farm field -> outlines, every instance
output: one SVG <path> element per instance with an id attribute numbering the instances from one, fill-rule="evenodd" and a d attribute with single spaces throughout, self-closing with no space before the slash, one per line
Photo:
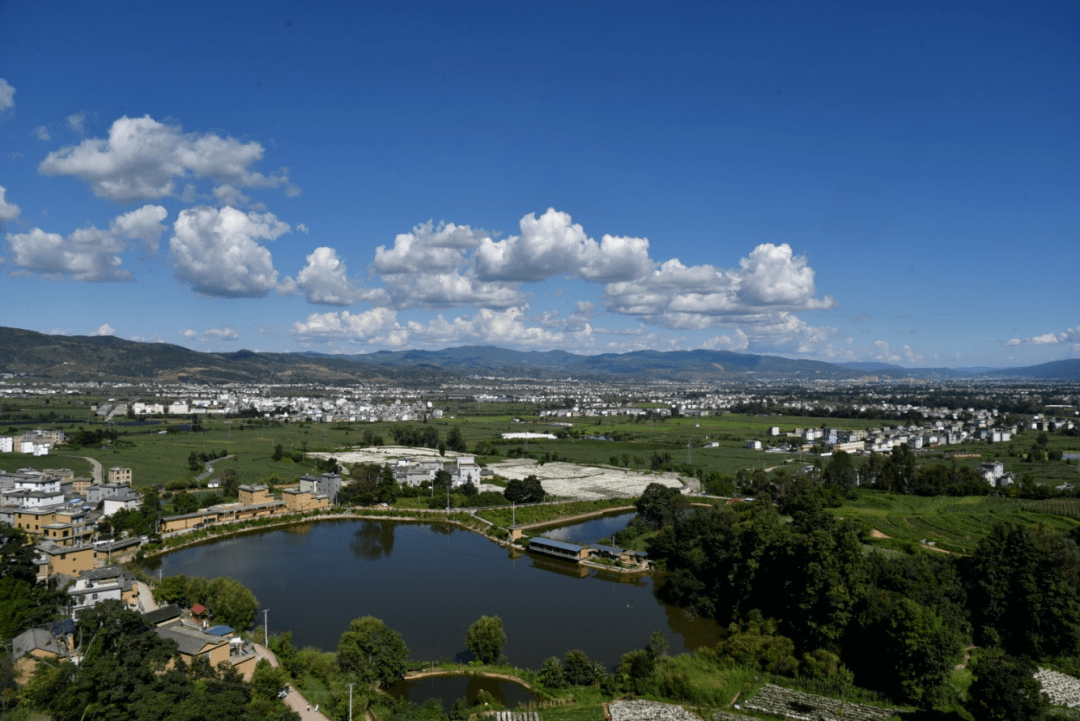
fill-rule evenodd
<path id="1" fill-rule="evenodd" d="M 1030 525 L 1039 523 L 1048 525 L 1059 531 L 1068 531 L 1080 524 L 1078 520 L 1062 515 L 1032 510 L 1033 502 L 1028 500 L 983 496 L 952 497 L 948 496 L 925 497 L 889 494 L 883 491 L 860 489 L 856 500 L 846 502 L 842 507 L 831 510 L 838 516 L 860 520 L 887 537 L 873 542 L 887 547 L 907 543 L 931 542 L 934 547 L 953 553 L 970 554 L 996 523 L 1006 521 Z"/>
<path id="2" fill-rule="evenodd" d="M 654 453 L 676 464 L 731 476 L 744 469 L 768 469 L 789 464 L 812 463 L 817 457 L 809 454 L 761 452 L 745 448 L 746 440 L 761 440 L 765 446 L 788 440 L 767 435 L 773 425 L 785 433 L 794 429 L 824 426 L 857 429 L 890 425 L 891 421 L 821 417 L 730 414 L 632 421 L 624 417 L 573 417 L 561 426 L 557 419 L 539 418 L 539 407 L 521 403 L 503 404 L 450 401 L 439 403 L 449 417 L 428 421 L 444 440 L 452 428 L 460 429 L 470 453 L 480 444 L 492 455 L 480 455 L 478 461 L 489 464 L 526 453 L 539 459 L 635 472 L 651 469 Z M 286 452 L 320 452 L 336 454 L 342 449 L 357 447 L 368 430 L 391 445 L 393 423 L 290 423 L 252 427 L 245 419 L 199 418 L 206 432 L 157 433 L 168 426 L 187 426 L 190 418 L 174 418 L 155 425 L 126 425 L 122 421 L 111 427 L 122 436 L 119 442 L 103 448 L 58 449 L 58 454 L 92 456 L 106 468 L 116 465 L 132 467 L 136 487 L 198 475 L 188 469 L 188 454 L 226 451 L 235 457 L 218 463 L 214 469 L 234 468 L 244 482 L 256 482 L 275 474 L 287 482 L 314 469 L 314 461 L 272 460 L 273 447 L 280 442 Z M 970 443 L 942 450 L 970 452 L 978 456 L 950 460 L 920 456 L 920 463 L 954 463 L 975 467 L 995 458 L 1019 478 L 1029 473 L 1037 482 L 1055 484 L 1080 481 L 1076 462 L 1027 463 L 1022 457 L 1038 435 L 1030 431 L 1005 444 Z M 102 399 L 54 397 L 47 405 L 43 399 L 14 399 L 5 402 L 0 424 L 3 433 L 20 432 L 37 427 L 96 430 L 105 428 L 88 409 Z M 79 459 L 0 454 L 0 468 L 39 467 L 70 467 L 80 475 L 89 474 L 89 466 Z M 579 436 L 550 440 L 502 440 L 501 433 L 526 431 L 550 433 L 567 432 Z M 1080 450 L 1080 439 L 1051 434 L 1048 447 L 1063 450 Z M 58 419 L 79 419 L 71 423 L 57 423 Z M 401 425 L 419 425 L 418 420 Z"/>

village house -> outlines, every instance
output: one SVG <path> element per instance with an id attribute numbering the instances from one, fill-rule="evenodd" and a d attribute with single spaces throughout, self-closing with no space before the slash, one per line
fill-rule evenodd
<path id="1" fill-rule="evenodd" d="M 301 491 L 309 493 L 314 496 L 321 495 L 325 495 L 330 499 L 332 503 L 336 501 L 338 492 L 343 484 L 342 476 L 338 474 L 328 473 L 324 473 L 317 477 L 304 475 L 300 478 L 299 487 Z"/>
<path id="2" fill-rule="evenodd" d="M 80 572 L 93 569 L 97 555 L 94 547 L 90 545 L 74 546 L 61 546 L 51 542 L 42 542 L 35 547 L 37 554 L 38 580 L 46 580 L 51 577 L 62 574 L 73 578 L 78 576 Z"/>
<path id="3" fill-rule="evenodd" d="M 141 496 L 138 491 L 130 487 L 125 487 L 125 489 L 109 497 L 104 498 L 102 511 L 103 515 L 107 517 L 112 515 L 121 510 L 132 510 L 137 509 L 141 506 L 142 500 Z"/>
<path id="4" fill-rule="evenodd" d="M 241 485 L 238 489 L 238 498 L 240 503 L 244 505 L 267 503 L 275 500 L 271 494 L 267 485 L 262 484 L 258 485 Z"/>
<path id="5" fill-rule="evenodd" d="M 316 495 L 298 488 L 292 488 L 282 490 L 284 503 L 287 509 L 291 512 L 303 512 L 328 508 L 330 505 L 330 500 L 328 496 L 324 495 Z"/>
<path id="6" fill-rule="evenodd" d="M 132 469 L 124 467 L 115 466 L 108 469 L 107 482 L 110 484 L 123 484 L 131 486 L 133 481 L 132 473 Z"/>
<path id="7" fill-rule="evenodd" d="M 16 679 L 20 683 L 27 683 L 41 661 L 56 662 L 68 659 L 72 656 L 74 623 L 69 619 L 65 622 L 60 622 L 44 627 L 32 628 L 16 636 L 12 641 L 12 656 L 15 666 Z"/>
<path id="8" fill-rule="evenodd" d="M 138 586 L 135 582 L 134 574 L 118 566 L 111 566 L 103 568 L 84 571 L 66 591 L 72 601 L 72 613 L 76 616 L 82 611 L 106 600 L 118 600 L 129 610 L 138 610 Z"/>

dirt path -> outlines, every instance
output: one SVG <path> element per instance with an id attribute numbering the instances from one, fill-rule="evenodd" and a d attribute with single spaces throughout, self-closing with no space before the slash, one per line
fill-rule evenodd
<path id="1" fill-rule="evenodd" d="M 883 539 L 887 539 L 892 538 L 886 534 L 875 528 L 870 529 L 870 534 L 872 538 Z"/>

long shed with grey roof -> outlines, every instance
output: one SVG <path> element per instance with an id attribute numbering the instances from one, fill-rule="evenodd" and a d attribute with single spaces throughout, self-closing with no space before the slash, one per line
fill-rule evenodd
<path id="1" fill-rule="evenodd" d="M 544 537 L 531 538 L 528 550 L 568 560 L 578 562 L 588 557 L 589 553 L 588 548 L 574 544 Z"/>

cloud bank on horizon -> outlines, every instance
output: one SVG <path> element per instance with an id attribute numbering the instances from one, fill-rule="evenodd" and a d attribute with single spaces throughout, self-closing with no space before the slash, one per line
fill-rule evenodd
<path id="1" fill-rule="evenodd" d="M 294 278 L 279 274 L 268 244 L 293 231 L 272 213 L 234 208 L 253 205 L 240 189 L 285 187 L 292 192 L 285 170 L 273 177 L 253 169 L 265 153 L 260 143 L 192 132 L 145 117 L 113 121 L 107 138 L 91 138 L 49 153 L 37 168 L 44 176 L 72 176 L 84 182 L 96 197 L 123 205 L 171 198 L 182 204 L 200 202 L 177 212 L 171 223 L 168 260 L 177 281 L 202 297 L 245 298 L 302 293 L 309 304 L 343 307 L 373 304 L 370 310 L 317 312 L 293 323 L 289 331 L 302 342 L 338 339 L 382 347 L 498 342 L 522 347 L 596 349 L 598 330 L 578 312 L 558 321 L 553 313 L 540 318 L 529 316 L 530 286 L 557 278 L 576 279 L 597 286 L 604 310 L 640 321 L 637 337 L 650 344 L 662 341 L 645 327 L 673 330 L 731 328 L 735 333 L 707 338 L 701 346 L 745 351 L 752 344 L 801 352 L 827 352 L 835 329 L 811 327 L 792 313 L 835 308 L 832 296 L 818 297 L 812 267 L 787 244 L 759 243 L 731 270 L 709 264 L 686 266 L 677 258 L 653 259 L 648 238 L 603 235 L 597 242 L 567 213 L 550 208 L 542 214 L 528 213 L 519 220 L 520 233 L 501 239 L 467 225 L 427 221 L 377 247 L 367 268 L 376 286 L 351 276 L 336 247 L 317 246 Z M 5 259 L 13 276 L 96 282 L 134 281 L 134 272 L 121 267 L 138 240 L 145 254 L 155 256 L 169 213 L 162 205 L 148 204 L 112 219 L 108 231 L 91 226 L 62 235 L 37 228 L 5 235 L 12 254 Z M 473 309 L 448 321 L 442 313 L 426 322 L 399 321 L 397 312 L 414 308 L 443 311 Z M 17 219 L 19 207 L 6 201 L 0 187 L 0 218 Z M 208 331 L 202 339 L 235 340 L 239 334 Z M 184 330 L 180 335 L 189 340 L 198 335 Z"/>
<path id="2" fill-rule="evenodd" d="M 341 58 L 370 98 L 327 82 L 315 59 L 297 61 L 293 75 L 247 67 L 211 54 L 196 67 L 175 70 L 155 48 L 144 47 L 147 83 L 100 82 L 100 97 L 48 86 L 45 74 L 17 55 L 22 40 L 0 53 L 0 127 L 13 148 L 0 170 L 0 273 L 13 301 L 48 294 L 57 308 L 11 315 L 14 325 L 229 348 L 237 343 L 266 350 L 309 348 L 344 352 L 473 344 L 583 352 L 705 348 L 839 360 L 877 360 L 904 364 L 1015 365 L 1080 355 L 1076 291 L 1064 269 L 1080 256 L 1065 200 L 1079 189 L 1080 146 L 1060 121 L 1080 112 L 1080 102 L 1050 94 L 1034 69 L 1011 65 L 996 54 L 1005 38 L 1017 52 L 1040 44 L 1079 81 L 1080 63 L 1066 39 L 1014 33 L 1009 18 L 966 14 L 983 32 L 953 48 L 933 44 L 952 36 L 951 19 L 892 13 L 893 31 L 874 10 L 843 17 L 841 28 L 785 5 L 784 28 L 813 24 L 820 36 L 853 53 L 858 29 L 883 33 L 881 51 L 863 48 L 866 78 L 843 55 L 809 54 L 771 38 L 776 20 L 701 9 L 700 30 L 658 14 L 653 23 L 628 24 L 631 37 L 655 34 L 657 49 L 597 40 L 603 48 L 584 50 L 570 38 L 551 40 L 576 58 L 573 70 L 549 58 L 506 65 L 446 62 L 441 49 L 365 75 L 378 52 L 361 40 Z M 682 37 L 730 22 L 750 35 L 725 46 L 687 44 Z M 309 41 L 340 42 L 355 23 L 317 23 L 301 12 Z M 512 26 L 522 16 L 511 8 L 503 18 L 439 16 L 447 28 Z M 966 90 L 974 79 L 992 83 L 1018 109 L 990 119 L 985 109 L 1002 103 Z M 919 28 L 927 57 L 889 51 L 906 29 Z M 293 41 L 294 24 L 267 17 L 261 32 L 283 46 Z M 163 90 L 194 76 L 205 84 L 189 101 L 173 101 Z M 234 48 L 284 69 L 255 35 Z M 774 64 L 730 73 L 724 64 L 743 57 L 771 58 Z M 84 60 L 86 73 L 103 72 L 116 56 L 106 49 Z M 1043 262 L 1017 250 L 1030 232 L 1041 236 Z M 369 9 L 371 24 L 393 35 L 395 18 Z M 77 42 L 61 59 L 79 75 Z M 1009 176 L 1003 154 L 1032 168 Z M 1024 15 L 1033 28 L 1051 28 L 1052 17 Z M 274 97 L 243 89 L 276 82 Z M 73 7 L 71 22 L 100 22 Z M 28 17 L 4 8 L 9 28 Z M 1028 299 L 1046 288 L 1057 301 Z M 692 59 L 666 51 L 693 46 Z M 719 80 L 690 76 L 711 67 Z"/>

